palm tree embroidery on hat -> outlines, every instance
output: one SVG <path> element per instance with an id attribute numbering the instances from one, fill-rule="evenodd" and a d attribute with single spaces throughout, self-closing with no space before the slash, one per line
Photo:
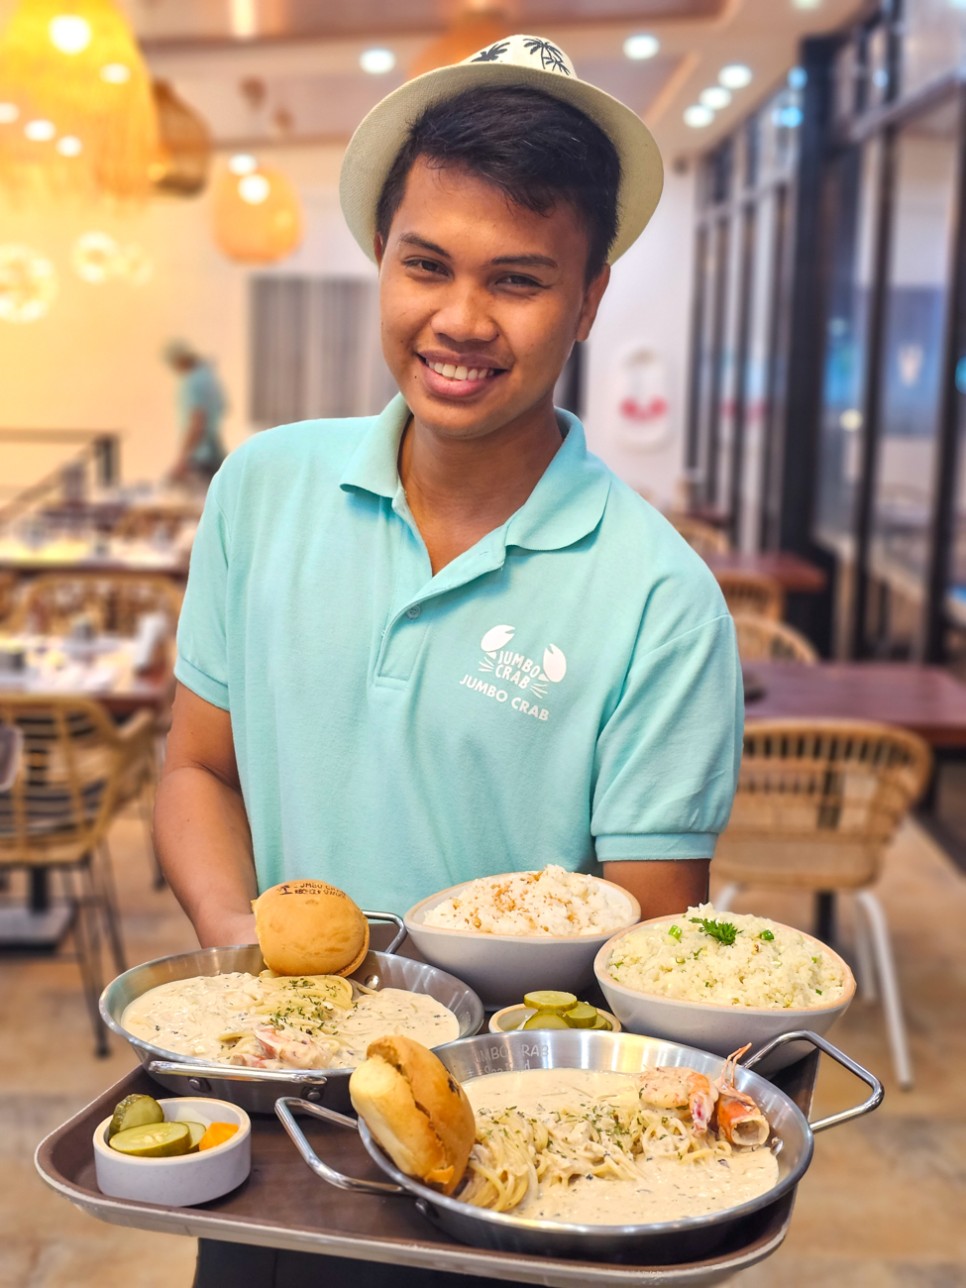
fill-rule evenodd
<path id="1" fill-rule="evenodd" d="M 554 71 L 570 77 L 572 72 L 562 51 L 550 42 L 539 38 L 529 37 L 524 40 L 524 45 L 530 55 L 535 56 L 539 54 L 542 68 L 549 71 Z M 500 62 L 509 48 L 509 41 L 501 41 L 481 51 L 469 61 L 476 62 Z"/>

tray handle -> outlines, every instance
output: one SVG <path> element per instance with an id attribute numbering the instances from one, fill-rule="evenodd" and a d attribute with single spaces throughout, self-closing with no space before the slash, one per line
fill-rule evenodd
<path id="1" fill-rule="evenodd" d="M 883 1100 L 884 1090 L 878 1078 L 819 1034 L 805 1029 L 782 1034 L 767 1043 L 743 1064 L 743 1068 L 751 1068 L 770 1053 L 792 1041 L 805 1040 L 835 1060 L 871 1088 L 871 1093 L 867 1099 L 859 1104 L 809 1124 L 813 1134 L 865 1114 L 876 1108 Z"/>
<path id="2" fill-rule="evenodd" d="M 306 1088 L 309 1096 L 318 1097 L 328 1082 L 328 1073 L 315 1070 L 291 1070 L 265 1069 L 220 1064 L 186 1063 L 164 1060 L 150 1060 L 146 1066 L 148 1074 L 187 1078 L 192 1089 L 206 1094 L 208 1090 L 207 1080 L 234 1081 L 246 1083 L 261 1082 L 276 1084 L 280 1082 L 290 1085 L 295 1089 Z"/>
<path id="3" fill-rule="evenodd" d="M 383 951 L 390 955 L 394 954 L 407 936 L 407 931 L 402 918 L 392 912 L 373 911 L 363 910 L 364 917 L 369 921 L 390 922 L 396 926 L 396 932 L 390 943 Z"/>
<path id="4" fill-rule="evenodd" d="M 300 1111 L 329 1122 L 358 1131 L 357 1121 L 349 1116 L 296 1097 L 279 1097 L 275 1103 L 276 1115 L 301 1156 L 315 1174 L 337 1188 L 362 1193 L 388 1195 L 407 1195 L 408 1191 L 394 1183 L 367 1180 L 350 1177 L 332 1167 L 319 1158 L 296 1121 L 294 1111 Z"/>

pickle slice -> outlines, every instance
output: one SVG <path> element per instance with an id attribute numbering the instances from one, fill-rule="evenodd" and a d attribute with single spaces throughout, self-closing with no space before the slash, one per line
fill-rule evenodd
<path id="1" fill-rule="evenodd" d="M 591 1028 L 596 1031 L 613 1031 L 613 1026 L 610 1020 L 605 1015 L 598 1013 L 595 1021 Z"/>
<path id="2" fill-rule="evenodd" d="M 108 1130 L 109 1139 L 123 1130 L 162 1122 L 164 1117 L 163 1109 L 157 1100 L 147 1094 L 131 1094 L 120 1101 L 115 1108 Z"/>
<path id="3" fill-rule="evenodd" d="M 156 1123 L 122 1130 L 109 1139 L 109 1147 L 130 1156 L 145 1158 L 171 1157 L 187 1153 L 191 1146 L 191 1135 L 187 1124 L 183 1122 L 163 1122 Z"/>
<path id="4" fill-rule="evenodd" d="M 591 1004 L 579 1000 L 575 1005 L 565 1012 L 563 1017 L 568 1026 L 575 1028 L 592 1028 L 599 1014 L 597 1008 Z"/>
<path id="5" fill-rule="evenodd" d="M 548 990 L 537 990 L 527 993 L 524 997 L 524 1004 L 538 1011 L 561 1014 L 569 1010 L 577 1004 L 578 1000 L 575 994 L 563 991 L 546 989 Z"/>
<path id="6" fill-rule="evenodd" d="M 181 1120 L 188 1129 L 189 1133 L 189 1148 L 187 1152 L 197 1152 L 199 1145 L 207 1130 L 207 1124 L 195 1121 L 187 1120 Z"/>
<path id="7" fill-rule="evenodd" d="M 546 1011 L 537 1011 L 532 1015 L 528 1017 L 522 1026 L 522 1030 L 547 1029 L 566 1029 L 570 1028 L 564 1016 L 556 1012 Z"/>

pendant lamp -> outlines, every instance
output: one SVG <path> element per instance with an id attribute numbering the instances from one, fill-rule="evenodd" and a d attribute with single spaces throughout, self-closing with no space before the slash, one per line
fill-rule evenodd
<path id="1" fill-rule="evenodd" d="M 167 82 L 156 80 L 153 84 L 153 96 L 158 119 L 159 141 L 159 156 L 151 168 L 151 179 L 155 191 L 162 194 L 187 197 L 199 194 L 207 185 L 212 148 L 210 132 L 203 118 L 179 97 Z"/>
<path id="2" fill-rule="evenodd" d="M 432 70 L 460 62 L 476 52 L 513 34 L 516 28 L 513 24 L 509 5 L 498 0 L 467 0 L 441 36 L 431 42 L 415 59 L 407 71 L 410 79 Z"/>
<path id="3" fill-rule="evenodd" d="M 18 195 L 41 189 L 59 195 L 80 192 L 126 200 L 142 198 L 150 191 L 149 167 L 157 160 L 157 120 L 150 79 L 129 25 L 112 0 L 18 0 L 0 34 L 0 186 Z"/>
<path id="4" fill-rule="evenodd" d="M 289 179 L 275 168 L 258 164 L 240 174 L 228 169 L 215 180 L 212 193 L 213 205 L 214 239 L 221 251 L 231 259 L 248 264 L 269 264 L 284 258 L 298 248 L 302 240 L 303 222 L 298 194 Z"/>

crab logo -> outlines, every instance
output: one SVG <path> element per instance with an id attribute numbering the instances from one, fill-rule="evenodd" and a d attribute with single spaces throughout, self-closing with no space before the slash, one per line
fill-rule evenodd
<path id="1" fill-rule="evenodd" d="M 514 625 L 500 624 L 489 629 L 482 638 L 480 645 L 484 655 L 479 665 L 480 672 L 494 672 L 497 679 L 508 682 L 521 689 L 527 689 L 539 697 L 546 696 L 548 684 L 558 684 L 565 676 L 567 669 L 566 656 L 558 646 L 551 644 L 545 649 L 540 663 L 511 647 L 516 631 Z"/>

